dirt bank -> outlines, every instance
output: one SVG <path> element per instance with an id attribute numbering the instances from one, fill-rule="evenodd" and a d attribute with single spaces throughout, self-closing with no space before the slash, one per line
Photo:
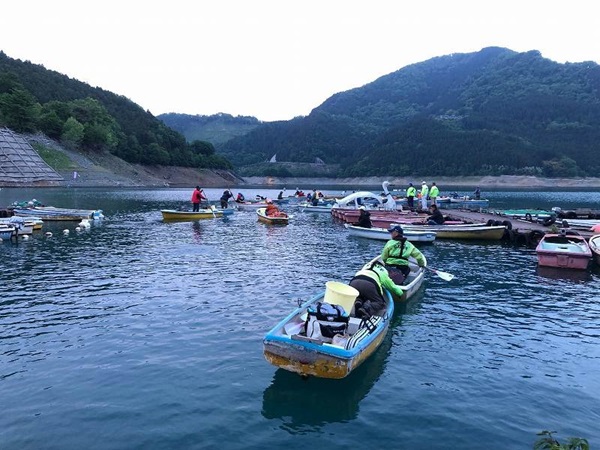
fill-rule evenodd
<path id="1" fill-rule="evenodd" d="M 290 190 L 298 186 L 304 189 L 312 188 L 325 189 L 332 186 L 365 187 L 381 186 L 382 181 L 388 180 L 395 189 L 403 189 L 411 182 L 420 187 L 422 181 L 435 182 L 443 191 L 450 187 L 473 189 L 479 185 L 481 189 L 492 188 L 515 188 L 519 189 L 536 188 L 600 188 L 600 178 L 549 179 L 530 176 L 516 176 L 508 175 L 493 177 L 425 177 L 421 176 L 403 177 L 390 177 L 318 178 L 239 177 L 233 172 L 168 166 L 145 166 L 128 163 L 108 153 L 99 154 L 93 153 L 81 153 L 69 150 L 42 135 L 30 135 L 25 137 L 31 142 L 37 142 L 64 154 L 70 161 L 67 168 L 56 169 L 65 179 L 64 185 L 88 187 L 117 186 L 130 187 L 186 187 L 198 185 L 206 187 L 270 186 L 277 188 L 285 186 Z M 77 173 L 76 179 L 73 172 Z"/>
<path id="2" fill-rule="evenodd" d="M 383 180 L 388 180 L 393 188 L 401 189 L 407 186 L 411 182 L 418 188 L 424 180 L 430 185 L 434 181 L 442 190 L 446 187 L 452 187 L 473 189 L 478 186 L 482 188 L 515 188 L 519 189 L 536 188 L 600 188 L 600 178 L 561 178 L 553 179 L 528 176 L 522 176 L 502 175 L 504 176 L 466 177 L 425 177 L 421 176 L 407 177 L 385 177 L 345 178 L 336 179 L 324 178 L 287 178 L 265 177 L 247 177 L 243 179 L 247 185 L 262 185 L 278 187 L 283 186 L 293 189 L 297 186 L 323 189 L 329 186 L 380 186 Z"/>

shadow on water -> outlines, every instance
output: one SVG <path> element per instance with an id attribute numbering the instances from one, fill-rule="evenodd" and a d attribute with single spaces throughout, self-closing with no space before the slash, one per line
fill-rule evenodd
<path id="1" fill-rule="evenodd" d="M 266 388 L 263 394 L 263 402 L 262 415 L 268 419 L 282 419 L 281 428 L 293 433 L 312 430 L 328 423 L 349 421 L 357 417 L 361 400 L 365 398 L 375 383 L 382 374 L 391 348 L 392 335 L 389 331 L 380 348 L 366 361 L 348 376 L 339 380 L 333 380 L 310 377 L 305 379 L 297 374 L 279 368 L 275 373 L 271 385 Z"/>
<path id="2" fill-rule="evenodd" d="M 582 270 L 562 268 L 553 267 L 537 266 L 536 271 L 536 275 L 546 278 L 560 281 L 562 280 L 566 281 L 579 282 L 587 282 L 592 280 L 592 274 L 587 270 Z"/>

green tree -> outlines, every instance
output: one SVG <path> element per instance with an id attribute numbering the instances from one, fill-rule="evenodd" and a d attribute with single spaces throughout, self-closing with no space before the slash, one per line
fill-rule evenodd
<path id="1" fill-rule="evenodd" d="M 1 109 L 4 124 L 15 131 L 27 133 L 36 131 L 37 127 L 37 122 L 41 108 L 34 97 L 26 90 L 17 88 L 13 88 L 9 93 L 0 94 L 0 111 Z"/>
<path id="2" fill-rule="evenodd" d="M 84 126 L 78 121 L 73 117 L 68 118 L 63 127 L 61 138 L 62 142 L 68 146 L 72 148 L 77 148 L 83 140 L 84 134 Z"/>

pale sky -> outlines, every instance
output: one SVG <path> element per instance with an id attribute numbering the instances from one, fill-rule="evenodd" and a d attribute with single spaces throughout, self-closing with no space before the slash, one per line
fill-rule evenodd
<path id="1" fill-rule="evenodd" d="M 364 85 L 408 65 L 446 54 L 475 52 L 490 46 L 504 47 L 519 52 L 538 50 L 547 58 L 557 62 L 600 61 L 600 18 L 593 0 L 351 0 L 0 0 L 0 50 L 12 58 L 30 61 L 73 78 L 126 97 L 155 115 L 170 112 L 209 115 L 221 112 L 234 115 L 253 116 L 263 121 L 286 120 L 308 114 L 333 94 Z"/>

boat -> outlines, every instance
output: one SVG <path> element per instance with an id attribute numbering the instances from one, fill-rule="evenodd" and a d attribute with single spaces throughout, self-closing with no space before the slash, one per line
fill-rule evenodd
<path id="1" fill-rule="evenodd" d="M 596 264 L 600 265 L 600 234 L 592 236 L 589 240 L 589 246 L 593 256 L 593 258 L 596 263 Z"/>
<path id="2" fill-rule="evenodd" d="M 257 212 L 258 220 L 261 222 L 269 224 L 287 225 L 289 221 L 289 217 L 287 214 L 280 216 L 270 216 L 266 215 L 266 208 L 260 208 L 255 212 Z"/>
<path id="3" fill-rule="evenodd" d="M 345 226 L 351 236 L 387 241 L 391 239 L 390 234 L 386 228 L 381 228 L 377 227 L 367 228 L 357 226 L 346 223 Z M 425 231 L 405 230 L 403 234 L 410 242 L 434 242 L 436 237 L 436 232 L 432 231 Z"/>
<path id="4" fill-rule="evenodd" d="M 0 218 L 0 225 L 4 226 L 13 227 L 15 235 L 22 235 L 26 234 L 28 235 L 32 234 L 35 226 L 36 226 L 36 222 L 25 217 L 12 216 L 8 218 Z"/>
<path id="5" fill-rule="evenodd" d="M 388 331 L 395 307 L 394 303 L 409 300 L 417 291 L 424 281 L 424 269 L 417 267 L 412 270 L 403 287 L 404 293 L 401 298 L 393 296 L 389 291 L 385 290 L 386 307 L 381 314 L 364 320 L 349 315 L 347 319 L 347 329 L 341 334 L 337 334 L 332 338 L 321 336 L 307 336 L 307 329 L 309 333 L 314 323 L 312 313 L 320 302 L 338 304 L 343 304 L 345 310 L 351 310 L 358 291 L 348 285 L 335 281 L 327 281 L 325 290 L 301 304 L 267 333 L 263 341 L 263 352 L 266 360 L 277 367 L 305 376 L 313 376 L 322 378 L 339 379 L 344 378 L 371 356 L 381 344 Z M 373 259 L 364 267 L 371 266 Z"/>
<path id="6" fill-rule="evenodd" d="M 489 199 L 473 199 L 468 196 L 464 196 L 462 197 L 451 197 L 449 201 L 442 202 L 437 205 L 443 209 L 471 209 L 471 210 L 487 208 L 489 207 Z"/>
<path id="7" fill-rule="evenodd" d="M 98 220 L 104 218 L 102 210 L 72 209 L 74 208 L 60 208 L 48 206 L 42 206 L 20 207 L 16 206 L 11 208 L 15 216 L 26 217 L 33 217 L 41 219 L 45 221 L 79 221 L 83 219 L 89 219 Z"/>
<path id="8" fill-rule="evenodd" d="M 267 204 L 264 200 L 260 202 L 246 202 L 236 203 L 237 206 L 239 210 L 245 211 L 252 210 L 257 210 L 261 208 L 266 208 Z"/>
<path id="9" fill-rule="evenodd" d="M 223 216 L 223 212 L 215 209 L 201 209 L 197 212 L 191 211 L 181 211 L 175 210 L 168 209 L 164 210 L 160 210 L 164 221 L 190 221 L 204 219 L 211 219 L 221 217 Z"/>
<path id="10" fill-rule="evenodd" d="M 586 269 L 590 260 L 592 259 L 592 252 L 585 238 L 576 232 L 563 229 L 558 233 L 549 233 L 544 235 L 541 239 L 536 248 L 538 263 L 541 266 L 555 267 L 573 269 Z"/>
<path id="11" fill-rule="evenodd" d="M 9 240 L 14 236 L 16 232 L 16 228 L 14 226 L 8 225 L 0 224 L 0 240 Z"/>
<path id="12" fill-rule="evenodd" d="M 323 204 L 313 205 L 309 203 L 303 203 L 305 204 L 301 204 L 297 205 L 302 208 L 301 211 L 303 212 L 324 213 L 331 214 L 332 208 L 332 204 Z"/>
<path id="13" fill-rule="evenodd" d="M 427 225 L 401 224 L 405 234 L 410 231 L 432 231 L 436 233 L 436 239 L 456 239 L 479 240 L 501 240 L 507 229 L 505 225 L 496 225 L 490 226 L 483 224 L 438 225 Z"/>

